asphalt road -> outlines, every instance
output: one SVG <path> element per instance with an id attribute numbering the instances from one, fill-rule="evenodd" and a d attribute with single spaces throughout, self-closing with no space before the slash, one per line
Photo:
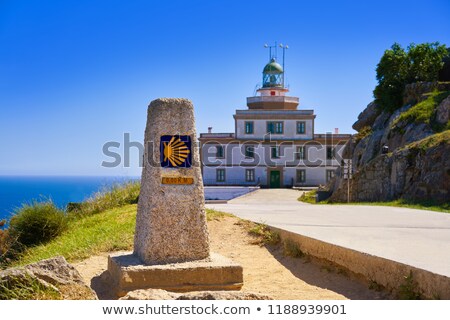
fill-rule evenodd
<path id="1" fill-rule="evenodd" d="M 334 244 L 403 263 L 450 277 L 450 214 L 421 210 L 394 207 L 347 205 L 313 205 L 296 201 L 302 192 L 288 189 L 262 189 L 230 201 L 226 204 L 208 204 L 207 207 L 231 213 L 239 217 L 257 222 L 262 222 L 269 225 Z"/>

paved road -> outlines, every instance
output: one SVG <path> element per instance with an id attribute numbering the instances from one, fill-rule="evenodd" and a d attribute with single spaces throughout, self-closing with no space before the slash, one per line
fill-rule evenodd
<path id="1" fill-rule="evenodd" d="M 394 207 L 341 205 L 310 205 L 296 200 L 302 194 L 298 191 L 286 189 L 262 189 L 230 201 L 226 204 L 208 204 L 207 207 L 231 213 L 242 218 L 270 225 L 327 242 L 403 263 L 450 277 L 450 214 L 421 210 Z"/>

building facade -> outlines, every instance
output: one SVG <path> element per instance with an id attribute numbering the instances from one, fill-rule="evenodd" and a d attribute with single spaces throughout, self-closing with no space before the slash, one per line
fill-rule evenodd
<path id="1" fill-rule="evenodd" d="M 201 133 L 199 137 L 203 179 L 205 185 L 221 186 L 226 185 L 256 185 L 273 188 L 301 186 L 314 186 L 323 185 L 334 176 L 334 172 L 341 164 L 341 157 L 344 145 L 351 136 L 350 134 L 315 134 L 314 127 L 315 115 L 313 110 L 306 110 L 298 109 L 299 98 L 285 95 L 290 91 L 284 86 L 284 72 L 283 68 L 273 57 L 263 69 L 263 78 L 262 87 L 257 90 L 257 96 L 247 97 L 247 110 L 237 110 L 234 115 L 235 129 L 234 133 L 215 133 L 209 128 L 208 133 Z"/>

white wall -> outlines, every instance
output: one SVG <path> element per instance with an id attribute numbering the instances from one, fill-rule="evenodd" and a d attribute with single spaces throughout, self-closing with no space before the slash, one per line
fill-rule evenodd
<path id="1" fill-rule="evenodd" d="M 325 165 L 332 166 L 340 166 L 340 160 L 344 147 L 343 145 L 335 146 L 336 160 L 326 160 L 326 146 L 316 144 L 309 142 L 299 145 L 289 143 L 285 143 L 261 144 L 253 143 L 239 144 L 235 143 L 226 145 L 223 145 L 225 158 L 223 159 L 215 157 L 216 151 L 216 144 L 204 144 L 201 151 L 203 164 L 208 165 L 248 165 L 252 164 L 267 165 L 299 165 L 321 166 Z M 304 161 L 296 159 L 297 146 L 305 146 L 306 160 Z M 255 158 L 251 159 L 245 158 L 245 145 L 253 146 L 255 151 Z M 270 147 L 277 145 L 280 147 L 280 158 L 276 159 L 271 158 L 271 154 Z"/>
<path id="2" fill-rule="evenodd" d="M 284 123 L 283 127 L 285 133 L 281 134 L 272 134 L 273 139 L 313 139 L 313 119 L 289 120 L 279 120 L 275 119 L 267 120 L 245 120 L 237 119 L 237 139 L 262 139 L 266 136 L 267 132 L 267 121 L 280 121 Z M 245 121 L 253 121 L 254 125 L 254 134 L 245 134 Z M 305 121 L 305 134 L 297 134 L 296 129 L 297 121 Z"/>

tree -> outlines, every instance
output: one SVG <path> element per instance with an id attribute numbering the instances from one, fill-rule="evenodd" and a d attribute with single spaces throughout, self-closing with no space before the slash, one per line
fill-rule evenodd
<path id="1" fill-rule="evenodd" d="M 432 43 L 425 43 L 417 45 L 413 43 L 409 45 L 406 52 L 399 43 L 394 43 L 391 48 L 385 51 L 376 68 L 376 76 L 378 83 L 374 91 L 374 95 L 377 103 L 384 110 L 392 111 L 402 106 L 403 95 L 403 91 L 406 84 L 421 81 L 437 81 L 439 72 L 442 68 L 444 64 L 443 60 L 448 54 L 445 45 L 441 45 L 437 42 Z"/>
<path id="2" fill-rule="evenodd" d="M 426 43 L 417 45 L 411 44 L 408 48 L 408 61 L 409 67 L 408 82 L 427 81 L 437 81 L 439 72 L 444 65 L 444 57 L 448 54 L 445 45 L 441 45 L 437 42 L 432 43 Z"/>
<path id="3" fill-rule="evenodd" d="M 403 48 L 398 43 L 394 43 L 391 47 L 391 49 L 386 50 L 376 68 L 376 76 L 378 83 L 374 91 L 374 95 L 377 103 L 379 105 L 384 109 L 392 110 L 400 106 L 402 102 L 402 94 L 405 83 L 405 80 L 408 74 L 407 54 Z"/>

